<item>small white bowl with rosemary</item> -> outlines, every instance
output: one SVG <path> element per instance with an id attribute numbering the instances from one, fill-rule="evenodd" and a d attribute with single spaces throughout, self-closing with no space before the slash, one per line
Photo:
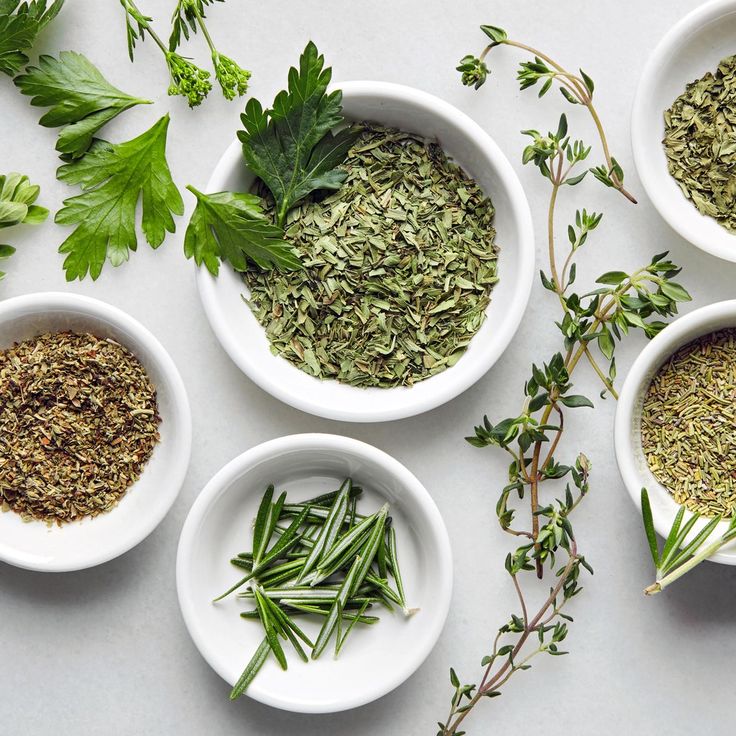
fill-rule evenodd
<path id="1" fill-rule="evenodd" d="M 219 471 L 198 496 L 182 529 L 177 558 L 177 588 L 183 617 L 194 643 L 212 668 L 231 685 L 230 699 L 246 695 L 273 707 L 304 713 L 336 712 L 366 704 L 390 692 L 412 675 L 430 653 L 440 635 L 449 609 L 452 585 L 452 556 L 447 530 L 432 497 L 412 473 L 386 453 L 354 439 L 326 434 L 301 434 L 268 441 L 240 455 Z"/>
<path id="2" fill-rule="evenodd" d="M 534 277 L 533 230 L 526 197 L 512 167 L 493 140 L 465 114 L 436 97 L 408 87 L 380 82 L 348 82 L 328 87 L 331 74 L 311 43 L 290 75 L 290 90 L 279 93 L 271 111 L 251 99 L 242 117 L 243 128 L 220 161 L 207 186 L 210 196 L 192 189 L 199 202 L 185 239 L 185 252 L 199 264 L 197 286 L 211 326 L 229 356 L 259 386 L 281 400 L 304 411 L 336 420 L 369 422 L 393 420 L 430 410 L 454 398 L 484 375 L 505 350 L 521 321 Z M 295 163 L 286 151 L 297 150 L 285 131 L 313 127 L 298 123 L 309 116 L 291 90 L 307 77 L 318 80 L 306 96 L 317 107 L 330 110 L 303 161 Z"/>
<path id="3" fill-rule="evenodd" d="M 697 7 L 670 29 L 654 50 L 644 68 L 635 97 L 632 114 L 632 145 L 637 170 L 646 191 L 659 213 L 678 234 L 702 250 L 725 260 L 736 261 L 736 188 L 732 174 L 736 160 L 736 0 L 713 0 Z"/>
<path id="4" fill-rule="evenodd" d="M 0 560 L 24 568 L 48 572 L 80 570 L 106 562 L 126 552 L 150 534 L 165 516 L 178 494 L 188 467 L 191 443 L 191 418 L 185 387 L 171 358 L 149 330 L 118 308 L 81 295 L 48 292 L 19 296 L 0 302 L 0 554 Z"/>
<path id="5" fill-rule="evenodd" d="M 687 557 L 677 560 L 678 549 L 707 555 L 708 559 L 730 565 L 736 565 L 736 518 L 736 322 L 736 299 L 706 306 L 689 313 L 667 326 L 645 347 L 632 366 L 621 391 L 616 413 L 614 437 L 617 462 L 625 485 L 635 503 L 651 520 L 652 530 L 671 541 L 665 545 L 672 557 L 666 567 L 677 568 Z M 658 582 L 650 592 L 662 590 Z"/>

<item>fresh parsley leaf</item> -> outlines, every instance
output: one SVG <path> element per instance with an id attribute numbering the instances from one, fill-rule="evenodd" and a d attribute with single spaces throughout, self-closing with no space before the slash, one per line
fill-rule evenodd
<path id="1" fill-rule="evenodd" d="M 322 189 L 337 190 L 344 181 L 347 172 L 338 168 L 358 134 L 346 128 L 334 135 L 331 130 L 342 123 L 342 93 L 338 89 L 327 95 L 326 90 L 331 78 L 331 68 L 324 68 L 324 57 L 318 53 L 316 46 L 310 40 L 300 58 L 299 69 L 291 68 L 288 77 L 288 89 L 278 93 L 271 109 L 264 110 L 261 104 L 253 98 L 249 100 L 241 117 L 244 129 L 238 132 L 247 166 L 264 182 L 273 195 L 276 203 L 277 224 L 282 225 L 290 208 L 314 190 Z"/>
<path id="2" fill-rule="evenodd" d="M 64 4 L 64 0 L 56 0 L 47 9 L 47 0 L 34 0 L 20 3 L 19 0 L 0 0 L 0 71 L 10 76 L 16 75 L 29 60 L 26 51 L 31 48 L 41 30 L 52 20 L 56 17 Z"/>
<path id="3" fill-rule="evenodd" d="M 40 190 L 39 186 L 31 184 L 27 176 L 16 173 L 5 175 L 0 175 L 0 229 L 14 226 L 22 223 L 31 224 L 37 224 L 42 222 L 48 217 L 48 209 L 34 204 L 38 197 Z M 0 260 L 4 260 L 15 252 L 15 248 L 7 244 L 0 244 Z M 5 276 L 5 272 L 0 271 L 0 280 Z"/>
<path id="4" fill-rule="evenodd" d="M 66 159 L 75 159 L 85 154 L 91 144 L 94 136 L 104 125 L 122 112 L 138 104 L 151 104 L 150 101 L 130 96 L 111 85 L 94 65 L 82 54 L 71 51 L 62 51 L 57 59 L 47 55 L 40 56 L 39 67 L 28 67 L 24 73 L 15 79 L 15 83 L 23 94 L 31 97 L 31 105 L 51 108 L 38 122 L 45 127 L 64 127 L 60 133 L 56 148 Z"/>
<path id="5" fill-rule="evenodd" d="M 301 269 L 301 262 L 291 245 L 283 239 L 283 229 L 271 223 L 264 217 L 260 198 L 255 195 L 246 193 L 222 192 L 206 195 L 189 185 L 188 188 L 198 200 L 185 235 L 184 246 L 186 258 L 193 258 L 198 266 L 204 264 L 214 276 L 218 276 L 220 260 L 228 261 L 236 271 L 246 271 L 249 259 L 263 269 L 274 267 L 287 270 Z"/>
<path id="6" fill-rule="evenodd" d="M 80 184 L 84 192 L 65 201 L 55 220 L 58 224 L 77 225 L 76 230 L 60 245 L 59 252 L 68 254 L 64 262 L 67 280 L 82 279 L 88 272 L 94 280 L 100 276 L 106 257 L 114 267 L 128 260 L 130 250 L 137 250 L 136 215 L 138 200 L 142 199 L 142 228 L 148 243 L 155 249 L 162 243 L 167 232 L 175 232 L 174 214 L 183 215 L 183 200 L 172 179 L 165 154 L 169 118 L 167 114 L 140 136 L 127 142 L 114 145 L 102 140 L 95 140 L 87 154 L 80 160 L 60 167 L 57 173 L 59 179 L 70 184 Z"/>

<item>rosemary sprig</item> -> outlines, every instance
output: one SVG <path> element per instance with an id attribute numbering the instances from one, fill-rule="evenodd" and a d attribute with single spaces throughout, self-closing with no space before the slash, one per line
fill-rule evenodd
<path id="1" fill-rule="evenodd" d="M 500 695 L 502 686 L 517 672 L 529 669 L 531 659 L 542 653 L 558 656 L 571 619 L 562 609 L 582 590 L 579 580 L 581 568 L 593 573 L 577 546 L 570 517 L 589 490 L 590 461 L 580 452 L 573 462 L 561 463 L 557 456 L 568 410 L 594 406 L 589 398 L 572 392 L 571 376 L 584 358 L 602 382 L 601 399 L 608 393 L 616 398 L 614 353 L 617 342 L 635 328 L 652 338 L 666 325 L 662 318 L 676 314 L 678 302 L 689 300 L 688 292 L 673 280 L 680 270 L 662 254 L 655 255 L 648 264 L 630 273 L 609 270 L 596 280 L 597 287 L 582 293 L 574 291 L 577 256 L 602 220 L 602 215 L 579 208 L 572 223 L 565 228 L 566 246 L 558 244 L 556 216 L 559 195 L 569 187 L 578 186 L 590 171 L 602 185 L 615 189 L 633 204 L 637 201 L 624 187 L 624 171 L 611 153 L 603 125 L 593 104 L 594 82 L 586 73 L 572 74 L 544 53 L 509 38 L 505 31 L 493 25 L 480 28 L 492 41 L 479 56 L 465 56 L 458 65 L 463 84 L 479 88 L 490 74 L 485 60 L 492 49 L 503 44 L 531 52 L 534 60 L 521 63 L 517 78 L 523 90 L 540 83 L 540 98 L 556 83 L 567 102 L 586 108 L 594 123 L 605 163 L 592 169 L 585 164 L 592 148 L 569 134 L 567 116 L 561 116 L 555 130 L 544 134 L 536 130 L 522 131 L 532 141 L 524 148 L 522 162 L 534 165 L 551 186 L 547 216 L 548 272 L 540 274 L 543 286 L 554 294 L 561 307 L 561 318 L 556 324 L 562 335 L 562 349 L 541 365 L 533 364 L 524 388 L 523 408 L 519 414 L 493 423 L 486 417 L 467 441 L 477 447 L 497 446 L 510 454 L 509 481 L 499 495 L 496 510 L 500 528 L 523 541 L 506 559 L 506 569 L 517 593 L 520 608 L 498 629 L 490 651 L 481 659 L 482 674 L 479 684 L 462 684 L 454 669 L 449 672 L 453 693 L 448 717 L 439 724 L 438 736 L 461 736 L 460 726 L 481 700 Z M 532 571 L 541 579 L 546 569 L 556 580 L 535 613 L 521 585 L 521 574 Z M 529 501 L 529 528 L 517 528 L 512 496 Z M 541 497 L 542 486 L 549 481 L 563 483 L 561 498 L 543 504 Z"/>
<path id="2" fill-rule="evenodd" d="M 661 592 L 667 587 L 736 538 L 736 513 L 732 513 L 730 521 L 726 531 L 710 542 L 717 525 L 723 520 L 721 515 L 711 518 L 698 533 L 688 540 L 688 536 L 700 517 L 700 513 L 692 513 L 686 522 L 682 523 L 686 512 L 685 507 L 681 505 L 661 551 L 657 542 L 650 502 L 647 489 L 641 488 L 641 508 L 644 527 L 655 568 L 655 581 L 644 590 L 645 595 L 653 595 Z"/>
<path id="3" fill-rule="evenodd" d="M 290 642 L 302 661 L 310 660 L 302 644 L 311 649 L 311 659 L 317 659 L 334 638 L 336 657 L 357 624 L 373 625 L 379 618 L 367 614 L 369 607 L 379 604 L 390 610 L 399 604 L 407 617 L 416 611 L 407 607 L 397 559 L 395 531 L 391 525 L 387 503 L 377 512 L 367 517 L 357 514 L 355 508 L 360 491 L 348 478 L 337 491 L 297 504 L 287 503 L 286 493 L 281 493 L 274 502 L 274 485 L 267 488 L 261 500 L 254 523 L 252 550 L 238 554 L 230 560 L 233 565 L 247 574 L 217 598 L 214 603 L 243 588 L 238 597 L 252 603 L 255 608 L 241 613 L 241 618 L 260 621 L 265 637 L 230 694 L 233 699 L 243 694 L 271 652 L 284 670 L 289 666 L 281 640 Z M 293 620 L 294 615 L 318 616 L 323 622 L 314 643 Z M 389 575 L 393 576 L 397 590 L 390 586 Z"/>

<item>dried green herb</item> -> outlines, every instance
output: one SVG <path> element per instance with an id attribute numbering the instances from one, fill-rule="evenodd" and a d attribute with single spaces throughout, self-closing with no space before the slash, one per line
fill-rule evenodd
<path id="1" fill-rule="evenodd" d="M 649 466 L 657 480 L 670 491 L 676 502 L 697 513 L 708 516 L 730 516 L 736 503 L 736 329 L 726 329 L 703 336 L 682 347 L 660 368 L 652 380 L 644 399 L 641 418 L 642 447 Z"/>
<path id="2" fill-rule="evenodd" d="M 232 565 L 248 573 L 214 601 L 216 602 L 246 585 L 238 597 L 251 601 L 256 608 L 240 614 L 242 618 L 260 620 L 265 636 L 230 694 L 232 700 L 243 694 L 272 652 L 283 669 L 287 669 L 288 663 L 280 640 L 288 640 L 304 662 L 310 661 L 302 645 L 311 649 L 311 659 L 317 659 L 334 638 L 336 657 L 356 624 L 375 624 L 379 619 L 365 613 L 373 604 L 380 604 L 392 611 L 395 604 L 409 617 L 417 611 L 407 607 L 396 552 L 396 537 L 386 504 L 377 512 L 367 517 L 354 512 L 361 492 L 348 477 L 337 491 L 297 504 L 288 504 L 285 491 L 274 501 L 274 486 L 269 486 L 262 497 L 254 523 L 252 549 L 231 559 Z M 293 617 L 306 614 L 320 618 L 320 629 L 313 642 L 295 622 Z"/>
<path id="3" fill-rule="evenodd" d="M 345 162 L 347 176 L 340 190 L 323 198 L 313 197 L 292 209 L 287 217 L 285 237 L 299 252 L 305 269 L 297 272 L 264 272 L 252 266 L 243 276 L 250 291 L 249 303 L 258 321 L 264 326 L 273 351 L 313 376 L 335 379 L 356 386 L 409 386 L 455 364 L 483 322 L 492 289 L 498 278 L 493 205 L 476 183 L 450 161 L 438 145 L 401 131 L 365 125 Z M 260 192 L 269 202 L 273 214 L 273 204 L 264 188 Z"/>
<path id="4" fill-rule="evenodd" d="M 693 202 L 698 211 L 715 219 L 728 230 L 736 232 L 736 55 L 721 60 L 715 73 L 709 72 L 699 79 L 688 84 L 685 91 L 664 114 L 665 126 L 664 144 L 670 172 L 687 198 Z"/>
<path id="5" fill-rule="evenodd" d="M 38 519 L 59 524 L 110 511 L 138 477 L 159 439 L 159 418 L 155 390 L 140 362 L 125 348 L 114 341 L 85 334 L 59 332 L 43 334 L 0 352 L 0 497 L 3 509 L 18 512 L 25 520 Z"/>

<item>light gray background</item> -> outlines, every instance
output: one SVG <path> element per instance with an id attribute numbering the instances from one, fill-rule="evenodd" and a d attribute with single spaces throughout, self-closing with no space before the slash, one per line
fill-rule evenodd
<path id="1" fill-rule="evenodd" d="M 7 239 L 19 247 L 0 289 L 0 298 L 41 290 L 70 290 L 107 300 L 137 317 L 157 335 L 181 369 L 193 408 L 194 444 L 190 471 L 178 502 L 162 525 L 138 548 L 100 568 L 74 574 L 43 575 L 0 565 L 0 733 L 5 734 L 287 734 L 432 734 L 449 701 L 448 666 L 475 680 L 491 634 L 514 607 L 513 591 L 502 565 L 510 540 L 497 529 L 493 508 L 505 474 L 505 459 L 492 450 L 473 450 L 462 439 L 485 412 L 496 418 L 519 411 L 521 386 L 531 361 L 546 359 L 558 348 L 555 301 L 537 282 L 520 332 L 501 360 L 477 385 L 443 408 L 410 420 L 371 426 L 332 423 L 297 412 L 266 395 L 235 369 L 209 330 L 195 290 L 193 267 L 182 256 L 183 220 L 157 253 L 144 245 L 123 268 L 106 268 L 99 282 L 65 284 L 57 248 L 66 231 L 52 224 L 9 231 Z M 266 439 L 304 430 L 343 433 L 388 450 L 420 477 L 438 503 L 453 540 L 456 580 L 453 607 L 442 639 L 419 672 L 390 696 L 356 711 L 326 717 L 290 715 L 248 701 L 227 702 L 227 687 L 197 653 L 184 628 L 176 600 L 174 570 L 177 537 L 192 501 L 212 474 L 235 455 Z M 696 298 L 690 308 L 733 296 L 736 267 L 699 252 L 672 233 L 646 200 L 633 169 L 629 140 L 629 110 L 640 70 L 654 44 L 672 24 L 697 3 L 686 0 L 580 0 L 491 2 L 287 0 L 257 3 L 232 1 L 211 11 L 211 28 L 220 46 L 253 70 L 252 94 L 269 101 L 309 37 L 324 51 L 337 80 L 380 79 L 412 85 L 443 97 L 478 120 L 508 153 L 527 191 L 539 236 L 538 263 L 545 263 L 543 231 L 548 188 L 536 172 L 520 165 L 521 128 L 554 126 L 563 102 L 556 93 L 539 104 L 533 92 L 519 93 L 513 78 L 520 56 L 510 48 L 493 54 L 493 75 L 479 95 L 460 86 L 454 67 L 460 57 L 484 46 L 479 23 L 494 23 L 572 66 L 581 65 L 597 82 L 598 104 L 630 186 L 642 201 L 637 208 L 591 182 L 568 192 L 562 207 L 605 210 L 605 219 L 582 256 L 581 276 L 638 265 L 666 248 L 685 269 L 682 279 Z M 469 722 L 470 733 L 514 734 L 534 728 L 550 728 L 572 734 L 613 733 L 726 734 L 733 703 L 732 676 L 736 647 L 733 586 L 736 570 L 707 563 L 660 598 L 645 599 L 641 592 L 652 572 L 638 516 L 615 469 L 611 436 L 614 402 L 599 402 L 594 414 L 575 413 L 564 447 L 572 454 L 584 449 L 593 461 L 592 492 L 575 516 L 579 543 L 597 571 L 574 605 L 569 657 L 546 660 L 513 679 L 500 699 L 484 702 Z M 135 136 L 167 110 L 173 112 L 167 155 L 177 184 L 203 186 L 238 125 L 239 102 L 226 103 L 216 94 L 195 112 L 167 95 L 163 60 L 149 41 L 139 48 L 135 66 L 126 57 L 122 11 L 115 0 L 68 0 L 64 11 L 43 36 L 36 51 L 81 50 L 120 88 L 156 100 L 156 105 L 125 113 L 104 135 L 118 141 Z M 55 181 L 54 132 L 35 125 L 40 115 L 4 76 L 0 81 L 0 170 L 24 171 L 43 186 L 43 203 L 55 210 L 72 190 Z M 164 32 L 171 0 L 140 0 Z M 618 352 L 622 377 L 644 342 L 635 336 Z M 567 109 L 573 130 L 594 140 L 583 111 Z M 598 393 L 594 380 L 585 368 L 576 382 L 582 391 Z M 199 38 L 193 44 L 199 59 L 207 61 Z"/>

